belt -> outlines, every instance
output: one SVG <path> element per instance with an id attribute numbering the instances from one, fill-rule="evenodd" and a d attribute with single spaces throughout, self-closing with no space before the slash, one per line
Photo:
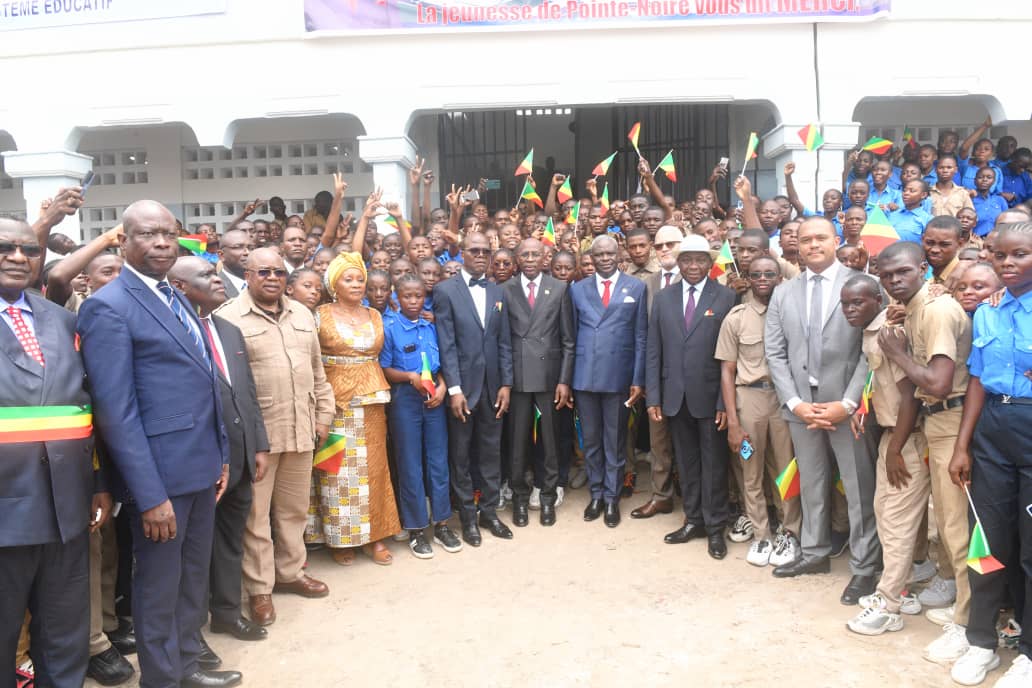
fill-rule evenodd
<path id="1" fill-rule="evenodd" d="M 370 356 L 342 356 L 322 355 L 321 358 L 323 363 L 327 365 L 355 365 L 378 360 L 376 357 Z"/>
<path id="2" fill-rule="evenodd" d="M 761 380 L 752 383 L 744 384 L 738 386 L 749 388 L 768 390 L 775 390 L 774 384 L 770 382 L 765 380 Z"/>
<path id="3" fill-rule="evenodd" d="M 933 404 L 925 404 L 921 410 L 927 415 L 931 415 L 962 406 L 964 401 L 964 396 L 958 396 L 944 401 Z"/>
<path id="4" fill-rule="evenodd" d="M 987 394 L 987 399 L 995 403 L 1007 405 L 1013 405 L 1032 406 L 1032 398 L 1015 397 L 1008 395 Z"/>

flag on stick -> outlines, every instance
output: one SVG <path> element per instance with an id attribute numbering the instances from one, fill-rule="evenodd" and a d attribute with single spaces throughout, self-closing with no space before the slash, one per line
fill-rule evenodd
<path id="1" fill-rule="evenodd" d="M 608 195 L 608 182 L 605 182 L 602 195 L 600 199 L 600 203 L 603 209 L 604 213 L 608 213 L 610 206 Z"/>
<path id="2" fill-rule="evenodd" d="M 874 205 L 868 214 L 867 220 L 859 235 L 870 256 L 876 256 L 887 246 L 900 240 L 899 236 L 880 207 Z"/>
<path id="3" fill-rule="evenodd" d="M 737 268 L 729 242 L 725 240 L 721 247 L 720 251 L 715 259 L 709 275 L 711 279 L 717 279 L 722 275 L 726 274 L 727 270 L 726 266 L 729 264 L 734 265 L 737 272 Z"/>
<path id="4" fill-rule="evenodd" d="M 575 227 L 578 223 L 579 219 L 579 215 L 581 203 L 580 200 L 573 205 L 566 219 L 566 223 L 571 225 Z"/>
<path id="5" fill-rule="evenodd" d="M 872 152 L 879 155 L 883 154 L 892 148 L 892 142 L 886 139 L 874 136 L 872 136 L 862 147 L 863 150 Z"/>
<path id="6" fill-rule="evenodd" d="M 672 148 L 660 162 L 657 167 L 657 169 L 662 169 L 669 180 L 676 183 L 677 180 L 676 175 L 676 171 L 673 157 Z"/>
<path id="7" fill-rule="evenodd" d="M 549 215 L 546 226 L 541 239 L 542 243 L 553 247 L 557 246 L 556 242 L 553 219 Z"/>
<path id="8" fill-rule="evenodd" d="M 206 252 L 207 242 L 207 235 L 203 234 L 196 234 L 192 235 L 186 235 L 178 238 L 178 245 L 198 255 Z"/>
<path id="9" fill-rule="evenodd" d="M 596 165 L 592 172 L 592 176 L 602 176 L 606 175 L 617 153 L 615 152 Z"/>
<path id="10" fill-rule="evenodd" d="M 749 161 L 757 157 L 757 150 L 759 143 L 758 135 L 754 132 L 750 132 L 749 138 L 747 144 L 747 148 L 745 156 L 745 162 L 743 165 L 742 174 L 744 175 L 746 169 Z"/>
<path id="11" fill-rule="evenodd" d="M 422 385 L 429 398 L 432 398 L 436 392 L 436 388 L 427 356 L 425 352 L 421 352 L 422 367 L 420 377 Z"/>
<path id="12" fill-rule="evenodd" d="M 858 413 L 862 418 L 869 414 L 871 410 L 871 400 L 873 393 L 874 375 L 874 371 L 870 370 L 866 377 L 865 384 L 862 391 L 861 401 Z"/>
<path id="13" fill-rule="evenodd" d="M 990 548 L 984 532 L 983 527 L 974 505 L 968 486 L 965 483 L 964 488 L 973 515 L 976 521 L 970 538 L 967 562 L 968 567 L 983 575 L 996 571 L 1004 569 L 1004 565 L 991 554 Z"/>
<path id="14" fill-rule="evenodd" d="M 313 466 L 318 469 L 328 473 L 337 473 L 342 465 L 345 456 L 346 444 L 346 437 L 342 434 L 330 432 L 327 436 L 326 440 L 322 446 L 316 453 L 313 458 Z"/>
<path id="15" fill-rule="evenodd" d="M 640 134 L 641 124 L 640 122 L 636 122 L 632 127 L 627 136 L 633 147 L 641 158 L 638 142 Z"/>
<path id="16" fill-rule="evenodd" d="M 813 152 L 818 149 L 824 144 L 824 140 L 816 124 L 811 123 L 799 130 L 798 134 L 803 143 L 807 151 Z"/>
<path id="17" fill-rule="evenodd" d="M 557 198 L 560 204 L 564 203 L 573 197 L 573 193 L 570 180 L 570 176 L 566 176 L 562 185 L 557 191 Z"/>
<path id="18" fill-rule="evenodd" d="M 903 142 L 905 147 L 912 148 L 917 148 L 918 144 L 915 138 L 911 129 L 905 125 L 903 135 Z"/>
<path id="19" fill-rule="evenodd" d="M 532 430 L 532 442 L 537 445 L 538 435 L 538 431 L 540 423 L 541 413 L 539 409 L 535 403 L 534 410 L 534 420 Z"/>
<path id="20" fill-rule="evenodd" d="M 533 166 L 533 147 L 516 169 L 514 176 L 519 176 L 525 174 L 531 174 Z"/>
<path id="21" fill-rule="evenodd" d="M 543 208 L 544 204 L 534 188 L 530 185 L 529 181 L 525 181 L 525 185 L 521 194 L 521 198 L 530 200 L 535 203 L 538 207 Z"/>
<path id="22" fill-rule="evenodd" d="M 800 477 L 798 471 L 798 466 L 796 458 L 793 458 L 786 468 L 775 480 L 777 486 L 782 500 L 783 501 L 799 496 L 800 492 Z"/>

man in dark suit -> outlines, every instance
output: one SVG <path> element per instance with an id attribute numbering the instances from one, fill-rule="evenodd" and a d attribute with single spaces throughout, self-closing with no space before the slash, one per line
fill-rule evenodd
<path id="1" fill-rule="evenodd" d="M 0 672 L 0 685 L 11 685 L 17 645 L 26 610 L 30 612 L 31 655 L 38 685 L 79 688 L 85 679 L 89 657 L 89 579 L 88 530 L 97 530 L 110 514 L 112 500 L 94 468 L 89 396 L 84 388 L 84 371 L 76 346 L 73 314 L 25 289 L 40 271 L 42 249 L 30 226 L 20 221 L 0 218 L 0 398 L 5 420 L 0 435 Z M 36 419 L 46 413 L 48 429 L 40 429 Z"/>
<path id="2" fill-rule="evenodd" d="M 513 439 L 512 487 L 514 491 L 513 521 L 516 526 L 527 526 L 531 487 L 526 478 L 526 471 L 532 448 L 530 442 L 536 415 L 540 414 L 537 433 L 543 448 L 543 467 L 540 523 L 546 526 L 554 525 L 558 478 L 558 462 L 556 418 L 558 409 L 573 406 L 570 384 L 573 371 L 575 335 L 567 284 L 542 273 L 543 249 L 540 241 L 529 237 L 520 243 L 516 251 L 520 274 L 504 284 L 511 333 L 514 381 L 510 405 Z"/>
<path id="3" fill-rule="evenodd" d="M 602 234 L 592 241 L 591 254 L 596 272 L 594 276 L 575 283 L 570 290 L 577 332 L 576 336 L 573 387 L 583 432 L 585 460 L 591 499 L 584 512 L 585 521 L 594 521 L 605 511 L 605 525 L 616 528 L 620 521 L 618 502 L 623 482 L 627 425 L 630 409 L 644 395 L 647 318 L 646 290 L 643 281 L 617 270 L 618 248 L 615 240 Z"/>
<path id="4" fill-rule="evenodd" d="M 249 253 L 255 249 L 255 242 L 251 233 L 239 224 L 233 228 L 226 231 L 221 238 L 218 254 L 223 266 L 218 275 L 222 281 L 228 299 L 235 298 L 246 286 L 244 274 Z M 250 222 L 246 222 L 246 226 L 252 226 Z"/>
<path id="5" fill-rule="evenodd" d="M 215 633 L 229 633 L 241 640 L 260 640 L 268 636 L 265 628 L 244 618 L 240 608 L 240 588 L 243 551 L 243 535 L 253 496 L 251 483 L 263 479 L 268 459 L 269 443 L 257 398 L 256 389 L 243 336 L 238 327 L 211 312 L 226 301 L 226 291 L 212 264 L 198 256 L 180 257 L 169 273 L 169 278 L 197 310 L 218 374 L 223 416 L 230 446 L 230 469 L 226 490 L 216 508 L 210 583 L 211 630 Z"/>
<path id="6" fill-rule="evenodd" d="M 78 327 L 95 406 L 95 419 L 121 483 L 120 500 L 129 511 L 136 568 L 133 581 L 133 609 L 142 686 L 159 688 L 236 685 L 241 679 L 239 672 L 215 672 L 198 669 L 199 631 L 207 616 L 207 584 L 211 557 L 215 504 L 228 479 L 228 441 L 222 420 L 221 401 L 214 365 L 199 322 L 188 301 L 165 280 L 176 258 L 176 224 L 171 212 L 155 201 L 139 201 L 129 206 L 123 216 L 125 265 L 119 277 L 86 301 L 80 309 Z"/>
<path id="7" fill-rule="evenodd" d="M 489 242 L 484 233 L 472 232 L 466 236 L 463 252 L 464 266 L 455 276 L 435 286 L 433 306 L 439 341 L 441 368 L 450 395 L 449 435 L 451 482 L 461 504 L 460 516 L 464 540 L 474 547 L 481 544 L 473 491 L 473 473 L 478 475 L 482 485 L 479 506 L 479 522 L 498 538 L 512 539 L 512 532 L 496 515 L 500 492 L 500 452 L 502 417 L 508 408 L 513 372 L 510 328 L 502 288 L 484 278 L 491 252 Z"/>
<path id="8" fill-rule="evenodd" d="M 708 243 L 704 237 L 692 234 L 684 238 L 679 248 L 677 262 L 682 278 L 680 288 L 664 289 L 656 295 L 649 323 L 647 377 L 647 407 L 652 421 L 669 419 L 678 471 L 680 476 L 685 520 L 683 526 L 665 537 L 667 544 L 679 544 L 704 535 L 708 538 L 708 551 L 713 558 L 723 559 L 727 552 L 723 531 L 728 517 L 728 447 L 723 432 L 726 422 L 720 391 L 720 364 L 713 356 L 723 319 L 735 304 L 735 292 L 708 278 L 713 261 Z"/>

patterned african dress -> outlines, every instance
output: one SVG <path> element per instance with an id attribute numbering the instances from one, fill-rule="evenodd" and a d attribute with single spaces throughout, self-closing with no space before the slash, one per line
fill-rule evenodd
<path id="1" fill-rule="evenodd" d="M 336 412 L 330 432 L 343 435 L 346 440 L 345 457 L 338 471 L 332 474 L 318 469 L 313 470 L 312 491 L 305 535 L 306 543 L 323 543 L 332 548 L 354 547 L 377 541 L 399 532 L 401 528 L 387 458 L 385 405 L 390 399 L 389 386 L 378 363 L 378 357 L 384 341 L 381 315 L 373 309 L 366 309 L 371 321 L 354 326 L 335 319 L 328 304 L 317 308 L 316 315 L 324 367 L 336 400 Z"/>

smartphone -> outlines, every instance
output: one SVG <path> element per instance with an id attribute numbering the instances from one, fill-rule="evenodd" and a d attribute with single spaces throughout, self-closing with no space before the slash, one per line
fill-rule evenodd
<path id="1" fill-rule="evenodd" d="M 460 198 L 462 202 L 475 202 L 480 200 L 480 196 L 477 190 L 472 190 L 472 191 L 461 194 Z"/>
<path id="2" fill-rule="evenodd" d="M 751 444 L 747 439 L 743 439 L 740 449 L 740 454 L 743 460 L 749 460 L 753 454 L 754 450 Z"/>
<path id="3" fill-rule="evenodd" d="M 726 171 L 729 165 L 729 159 L 726 157 L 721 157 L 719 161 L 718 166 L 722 169 Z"/>
<path id="4" fill-rule="evenodd" d="M 486 186 L 485 184 L 487 190 L 497 190 L 501 189 L 501 179 L 486 179 Z"/>
<path id="5" fill-rule="evenodd" d="M 93 171 L 90 169 L 82 180 L 80 184 L 82 190 L 82 194 L 84 197 L 86 193 L 93 181 L 95 176 Z"/>

